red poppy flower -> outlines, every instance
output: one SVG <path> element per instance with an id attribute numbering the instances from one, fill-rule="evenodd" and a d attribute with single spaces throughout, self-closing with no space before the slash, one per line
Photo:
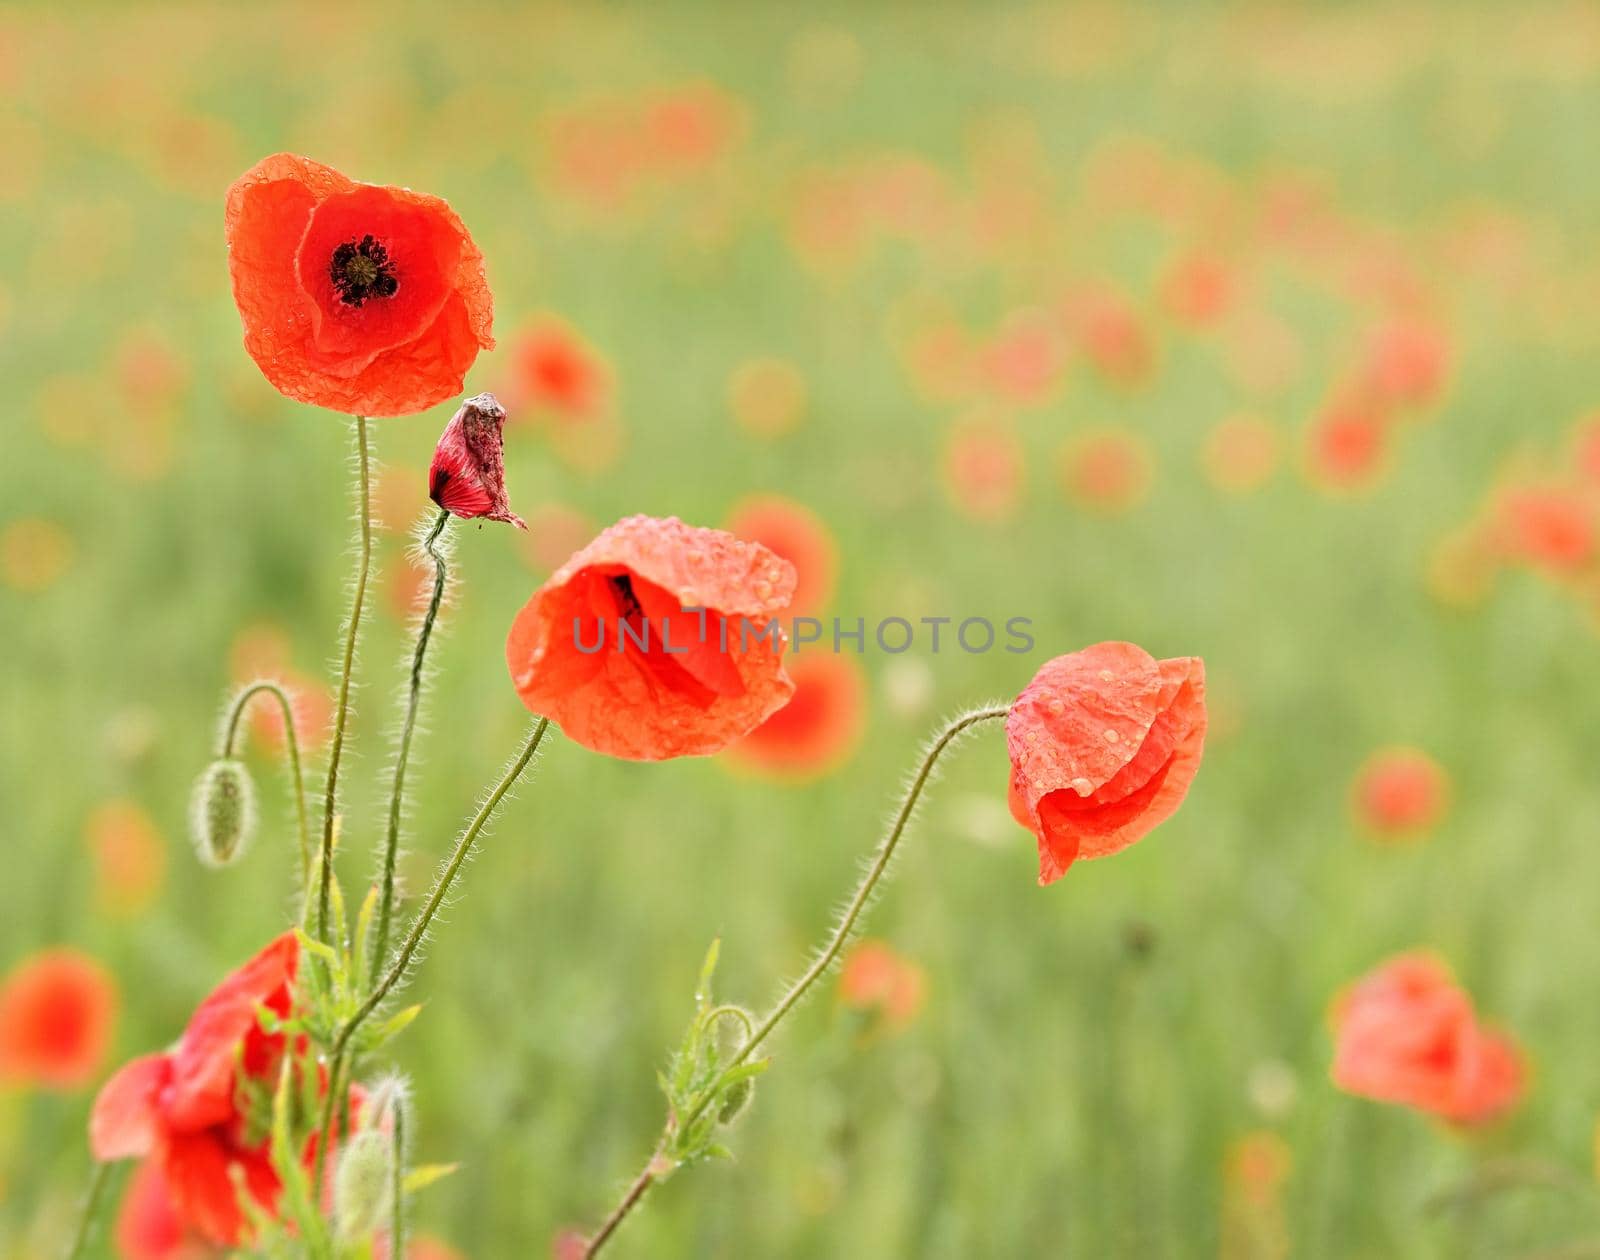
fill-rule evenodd
<path id="1" fill-rule="evenodd" d="M 537 411 L 547 411 L 566 419 L 589 419 L 606 410 L 611 392 L 610 373 L 602 358 L 578 333 L 560 321 L 548 320 L 517 336 L 511 349 L 514 376 L 511 385 L 511 403 Z"/>
<path id="2" fill-rule="evenodd" d="M 758 544 L 740 541 L 726 532 L 689 526 L 678 520 L 632 516 L 608 528 L 576 554 L 539 589 L 515 619 L 507 641 L 507 658 L 513 682 L 527 707 L 556 721 L 571 739 L 598 752 L 631 759 L 651 760 L 715 753 L 752 730 L 787 701 L 794 688 L 781 663 L 784 635 L 772 618 L 786 607 L 797 579 L 792 565 Z"/>
<path id="3" fill-rule="evenodd" d="M 483 393 L 465 400 L 449 422 L 438 441 L 429 473 L 429 498 L 456 516 L 464 519 L 479 518 L 508 523 L 525 530 L 527 525 L 509 509 L 505 485 L 503 455 L 503 429 L 507 413 L 492 393 Z"/>
<path id="4" fill-rule="evenodd" d="M 1069 498 L 1086 510 L 1105 515 L 1117 515 L 1133 509 L 1146 495 L 1153 477 L 1153 460 L 1147 444 L 1141 439 L 1114 429 L 1083 434 L 1069 440 L 1062 450 L 1060 468 L 1063 486 Z"/>
<path id="5" fill-rule="evenodd" d="M 845 759 L 862 734 L 866 712 L 866 686 L 861 665 L 851 656 L 810 652 L 793 654 L 787 666 L 795 688 L 789 702 L 729 749 L 729 756 L 739 765 L 762 774 L 790 781 L 807 781 L 828 773 Z"/>
<path id="6" fill-rule="evenodd" d="M 164 840 L 147 811 L 131 800 L 117 799 L 96 808 L 85 822 L 84 837 L 95 872 L 95 895 L 98 906 L 119 917 L 133 916 L 147 907 L 159 892 L 164 879 L 167 850 Z"/>
<path id="7" fill-rule="evenodd" d="M 832 597 L 837 569 L 837 548 L 827 527 L 813 511 L 798 502 L 779 495 L 763 495 L 746 498 L 735 506 L 726 524 L 726 529 L 737 537 L 756 542 L 793 564 L 797 575 L 796 586 L 788 610 L 791 615 L 809 615 L 825 607 Z"/>
<path id="8" fill-rule="evenodd" d="M 1010 802 L 1014 817 L 1034 832 L 1039 844 L 1041 885 L 1055 881 L 1078 859 L 1111 855 L 1135 842 L 1175 812 L 1188 790 L 1200 763 L 1206 727 L 1203 663 L 1197 656 L 1157 661 L 1132 643 L 1106 642 L 1046 662 L 1013 704 L 1005 724 L 1011 765 Z"/>
<path id="9" fill-rule="evenodd" d="M 1464 1126 L 1486 1122 L 1516 1103 L 1525 1086 L 1520 1053 L 1507 1036 L 1481 1026 L 1468 996 L 1456 985 L 1444 965 L 1429 954 L 1417 952 L 1396 957 L 1363 978 L 1337 997 L 1330 1013 L 1337 1043 L 1331 1077 L 1340 1089 L 1372 1099 L 1411 1106 Z"/>
<path id="10" fill-rule="evenodd" d="M 114 1232 L 117 1253 L 125 1260 L 211 1260 L 220 1253 L 181 1219 L 160 1162 L 146 1159 L 135 1171 L 124 1194 Z"/>
<path id="11" fill-rule="evenodd" d="M 843 961 L 839 979 L 839 1002 L 847 1008 L 883 1018 L 889 1027 L 902 1027 L 912 1021 L 922 1008 L 926 994 L 926 974 L 922 967 L 903 956 L 886 943 L 878 940 L 864 939 L 853 946 Z"/>
<path id="12" fill-rule="evenodd" d="M 1360 824 L 1376 836 L 1392 840 L 1418 837 L 1438 824 L 1447 806 L 1450 785 L 1444 771 L 1431 757 L 1417 749 L 1396 748 L 1379 751 L 1358 772 L 1352 788 L 1352 807 Z"/>
<path id="13" fill-rule="evenodd" d="M 442 199 L 400 188 L 357 183 L 331 168 L 289 153 L 264 158 L 235 182 L 228 192 L 225 222 L 233 292 L 243 323 L 246 348 L 271 383 L 290 398 L 350 414 L 391 417 L 421 411 L 457 394 L 480 348 L 492 348 L 492 301 L 481 254 L 459 218 Z"/>
<path id="14" fill-rule="evenodd" d="M 98 962 L 77 950 L 57 948 L 40 951 L 13 968 L 0 986 L 0 1082 L 19 1082 L 63 1091 L 87 1085 L 98 1072 L 109 1045 L 117 1004 L 117 993 L 111 977 Z"/>
<path id="15" fill-rule="evenodd" d="M 1307 459 L 1309 476 L 1319 487 L 1332 491 L 1350 492 L 1367 488 L 1376 482 L 1383 471 L 1390 444 L 1390 431 L 1383 416 L 1371 408 L 1348 403 L 1337 403 L 1316 418 L 1307 431 Z"/>
<path id="16" fill-rule="evenodd" d="M 299 951 L 294 933 L 284 933 L 228 978 L 199 1005 L 174 1049 L 133 1059 L 107 1082 L 96 1100 L 90 1122 L 90 1146 L 97 1159 L 145 1158 L 160 1167 L 178 1222 L 211 1242 L 226 1246 L 239 1242 L 247 1226 L 235 1195 L 234 1169 L 255 1201 L 271 1211 L 281 1187 L 268 1152 L 267 1117 L 256 1112 L 240 1082 L 254 1082 L 262 1099 L 270 1095 L 287 1044 L 284 1034 L 263 1031 L 257 1013 L 264 1007 L 281 1017 L 290 1013 Z"/>
<path id="17" fill-rule="evenodd" d="M 1588 566 L 1597 552 L 1597 521 L 1600 517 L 1592 496 L 1574 488 L 1555 483 L 1516 485 L 1503 492 L 1496 507 L 1495 529 L 1502 548 L 1512 558 L 1554 576 L 1571 576 Z"/>
<path id="18" fill-rule="evenodd" d="M 1021 442 L 1009 425 L 988 418 L 980 417 L 956 422 L 944 438 L 942 478 L 947 495 L 958 510 L 971 519 L 988 522 L 1000 522 L 1015 514 L 1022 498 L 1026 477 L 1026 456 Z"/>

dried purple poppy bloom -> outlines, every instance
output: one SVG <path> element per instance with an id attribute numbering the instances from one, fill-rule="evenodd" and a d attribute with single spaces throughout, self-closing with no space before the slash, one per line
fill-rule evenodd
<path id="1" fill-rule="evenodd" d="M 502 432 L 507 413 L 492 393 L 486 392 L 465 400 L 447 425 L 436 447 L 429 476 L 430 498 L 441 507 L 464 520 L 481 517 L 526 529 L 525 523 L 508 508 L 504 477 Z"/>

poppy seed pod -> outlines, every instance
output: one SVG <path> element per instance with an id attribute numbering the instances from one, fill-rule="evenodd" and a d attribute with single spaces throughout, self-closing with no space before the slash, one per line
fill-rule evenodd
<path id="1" fill-rule="evenodd" d="M 356 1133 L 347 1145 L 339 1160 L 334 1187 L 334 1206 L 339 1238 L 348 1243 L 368 1237 L 387 1220 L 392 1207 L 392 1178 L 393 1140 L 391 1135 L 379 1129 L 369 1128 Z"/>
<path id="2" fill-rule="evenodd" d="M 190 812 L 191 836 L 198 856 L 203 864 L 217 868 L 229 865 L 245 851 L 254 833 L 256 822 L 255 789 L 247 768 L 240 760 L 220 757 L 208 766 L 197 781 L 192 795 Z"/>

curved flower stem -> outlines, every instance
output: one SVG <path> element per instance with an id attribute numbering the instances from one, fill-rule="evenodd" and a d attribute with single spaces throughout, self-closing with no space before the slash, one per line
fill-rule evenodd
<path id="1" fill-rule="evenodd" d="M 355 652 L 370 568 L 372 545 L 370 498 L 370 458 L 366 417 L 356 416 L 356 429 L 360 490 L 359 508 L 360 552 L 345 641 L 325 788 L 318 899 L 317 938 L 324 943 L 329 943 L 330 888 L 336 813 L 338 775 L 349 708 L 349 699 Z"/>
<path id="2" fill-rule="evenodd" d="M 416 917 L 391 966 L 358 1009 L 340 1027 L 328 1055 L 330 1085 L 321 1120 L 323 1138 L 318 1151 L 325 1151 L 332 1134 L 336 1102 L 343 1089 L 337 1088 L 353 1035 L 405 976 L 413 958 L 481 831 L 536 753 L 549 726 L 549 718 L 540 717 L 525 744 L 494 788 L 490 791 L 459 838 L 454 851 L 440 871 L 428 899 Z"/>
<path id="3" fill-rule="evenodd" d="M 850 939 L 888 867 L 941 755 L 966 731 L 983 722 L 1004 718 L 1010 710 L 1005 706 L 970 711 L 955 719 L 934 738 L 904 796 L 888 832 L 881 838 L 870 863 L 824 946 L 801 976 L 795 980 L 752 1031 L 688 1114 L 673 1118 L 672 1125 L 679 1130 L 687 1129 L 716 1098 L 729 1072 L 744 1064 L 834 963 Z M 584 1258 L 594 1257 L 657 1180 L 672 1170 L 673 1165 L 663 1158 L 665 1138 L 598 1231 L 585 1246 Z"/>
<path id="4" fill-rule="evenodd" d="M 113 1165 L 107 1162 L 96 1161 L 79 1219 L 78 1225 L 66 1255 L 66 1260 L 78 1260 L 83 1256 L 96 1227 L 106 1191 L 112 1175 Z"/>
<path id="5" fill-rule="evenodd" d="M 450 520 L 450 513 L 442 508 L 423 544 L 423 549 L 433 560 L 435 575 L 429 604 L 419 624 L 410 673 L 407 706 L 403 721 L 394 769 L 375 938 L 370 957 L 370 982 L 375 984 L 387 954 L 394 901 L 395 870 L 403 805 L 404 781 L 420 703 L 425 657 L 445 592 L 448 574 L 445 556 L 435 547 Z"/>
<path id="6" fill-rule="evenodd" d="M 238 728 L 247 706 L 258 695 L 267 694 L 274 698 L 281 709 L 285 732 L 285 753 L 292 775 L 300 844 L 302 897 L 309 906 L 309 884 L 311 864 L 311 848 L 310 829 L 299 744 L 291 699 L 279 684 L 265 679 L 248 685 L 236 696 L 231 706 L 220 753 L 222 758 L 234 757 Z"/>

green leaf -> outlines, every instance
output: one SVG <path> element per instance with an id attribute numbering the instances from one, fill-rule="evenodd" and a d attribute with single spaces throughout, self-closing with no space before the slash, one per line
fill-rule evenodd
<path id="1" fill-rule="evenodd" d="M 720 953 L 720 937 L 713 939 L 703 962 L 697 984 L 695 997 L 698 1010 L 702 1013 L 712 1005 L 712 984 Z"/>
<path id="2" fill-rule="evenodd" d="M 406 1194 L 415 1193 L 455 1173 L 461 1166 L 459 1162 L 421 1165 L 413 1168 L 405 1175 L 402 1185 Z"/>
<path id="3" fill-rule="evenodd" d="M 369 1049 L 381 1046 L 405 1030 L 415 1019 L 422 1009 L 422 1004 L 418 1003 L 403 1009 L 387 1020 L 372 1033 L 368 1042 Z"/>
<path id="4" fill-rule="evenodd" d="M 352 953 L 352 974 L 359 977 L 366 974 L 368 967 L 367 955 L 371 925 L 375 915 L 379 892 L 377 885 L 373 885 L 364 899 L 357 918 Z"/>

